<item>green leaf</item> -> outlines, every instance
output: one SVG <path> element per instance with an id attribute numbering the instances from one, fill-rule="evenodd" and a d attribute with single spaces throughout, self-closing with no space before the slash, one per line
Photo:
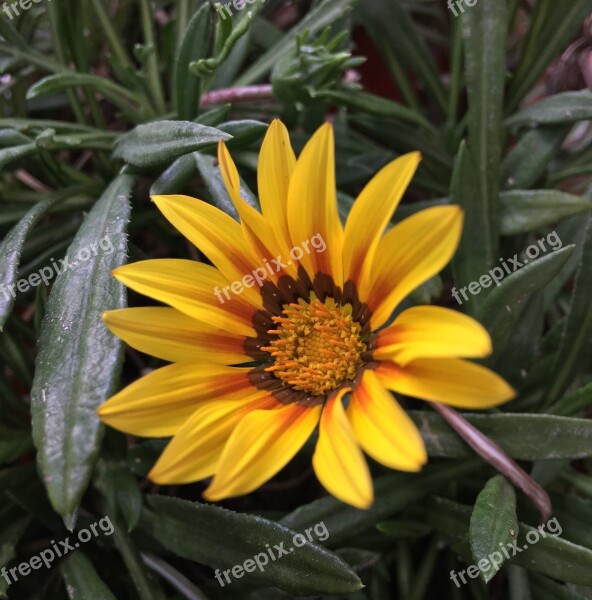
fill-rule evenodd
<path id="1" fill-rule="evenodd" d="M 514 556 L 514 549 L 508 549 L 510 556 L 509 562 L 558 580 L 589 586 L 592 585 L 592 571 L 589 566 L 592 562 L 592 550 L 567 541 L 558 536 L 562 531 L 555 526 L 556 520 L 553 524 L 553 534 L 547 522 L 544 537 L 540 530 L 519 521 L 520 533 L 518 539 L 517 551 Z M 431 502 L 427 516 L 430 523 L 444 535 L 452 540 L 462 540 L 468 533 L 471 508 L 467 506 L 442 498 L 437 498 Z M 467 543 L 459 543 L 455 548 L 467 561 L 471 560 Z"/>
<path id="2" fill-rule="evenodd" d="M 193 157 L 193 153 L 182 156 L 177 159 L 155 180 L 150 189 L 150 196 L 155 195 L 178 194 L 185 183 L 189 181 L 196 171 L 195 161 Z"/>
<path id="3" fill-rule="evenodd" d="M 124 463 L 100 461 L 97 467 L 97 474 L 96 485 L 103 493 L 109 505 L 109 513 L 114 514 L 121 513 L 126 521 L 129 533 L 135 528 L 139 521 L 142 508 L 142 495 L 138 487 L 138 482 Z"/>
<path id="4" fill-rule="evenodd" d="M 592 382 L 562 398 L 547 411 L 551 414 L 554 414 L 567 416 L 576 414 L 592 405 Z"/>
<path id="5" fill-rule="evenodd" d="M 29 432 L 17 428 L 0 425 L 0 465 L 10 463 L 27 453 L 33 450 L 32 441 Z"/>
<path id="6" fill-rule="evenodd" d="M 360 19 L 367 27 L 372 38 L 382 50 L 383 55 L 391 54 L 401 60 L 405 67 L 422 83 L 430 97 L 439 107 L 443 113 L 447 110 L 447 102 L 446 95 L 438 67 L 420 33 L 416 22 L 410 16 L 402 4 L 398 2 L 385 2 L 381 0 L 367 0 L 358 5 L 357 12 Z"/>
<path id="7" fill-rule="evenodd" d="M 491 364 L 495 362 L 502 352 L 515 324 L 522 313 L 526 304 L 533 294 L 540 291 L 556 276 L 572 254 L 575 246 L 567 246 L 531 262 L 525 257 L 519 263 L 524 263 L 522 267 L 508 275 L 501 266 L 496 267 L 500 271 L 492 274 L 505 279 L 487 294 L 484 302 L 478 307 L 477 318 L 484 325 L 491 335 L 494 351 L 492 356 L 488 359 Z M 489 286 L 493 286 L 494 282 L 490 276 Z"/>
<path id="8" fill-rule="evenodd" d="M 555 126 L 539 127 L 526 132 L 505 158 L 502 165 L 502 184 L 505 189 L 527 189 L 533 186 L 544 173 L 553 157 L 558 153 L 565 138 L 569 132 L 569 126 L 559 125 Z"/>
<path id="9" fill-rule="evenodd" d="M 467 144 L 476 171 L 474 177 L 476 186 L 470 195 L 460 201 L 465 210 L 467 223 L 465 227 L 475 226 L 479 221 L 484 228 L 479 230 L 482 240 L 482 249 L 479 254 L 482 258 L 482 264 L 492 266 L 497 255 L 500 172 L 502 145 L 501 123 L 505 80 L 505 60 L 508 19 L 506 0 L 501 0 L 494 2 L 479 2 L 460 16 L 464 51 L 466 84 L 468 97 Z"/>
<path id="10" fill-rule="evenodd" d="M 211 196 L 212 203 L 217 207 L 231 216 L 238 220 L 238 214 L 229 195 L 223 180 L 219 166 L 214 158 L 200 153 L 193 153 L 193 157 L 198 170 L 204 180 L 206 186 Z M 256 208 L 259 206 L 258 200 L 241 178 L 240 185 L 241 197 L 249 204 Z"/>
<path id="11" fill-rule="evenodd" d="M 0 330 L 1 332 L 12 310 L 17 291 L 10 288 L 17 284 L 19 263 L 25 241 L 30 231 L 38 221 L 60 198 L 53 197 L 38 203 L 30 209 L 14 228 L 10 230 L 0 245 L 0 292 Z"/>
<path id="12" fill-rule="evenodd" d="M 131 579 L 138 593 L 138 597 L 144 600 L 166 600 L 159 586 L 155 586 L 153 579 L 153 574 L 147 570 L 140 553 L 138 549 L 130 537 L 124 529 L 120 527 L 116 520 L 114 520 L 114 536 L 116 545 L 122 557 Z"/>
<path id="13" fill-rule="evenodd" d="M 592 421 L 585 419 L 539 414 L 525 414 L 515 413 L 484 415 L 462 413 L 465 418 L 485 435 L 501 446 L 508 455 L 519 460 L 545 460 L 586 458 L 592 456 Z M 472 456 L 473 452 L 451 428 L 436 414 L 431 411 L 408 411 L 422 433 L 429 455 L 434 457 L 463 458 Z"/>
<path id="14" fill-rule="evenodd" d="M 0 129 L 0 148 L 3 148 L 28 144 L 33 140 L 16 129 L 9 128 L 7 129 Z"/>
<path id="15" fill-rule="evenodd" d="M 327 26 L 333 24 L 335 20 L 344 16 L 352 7 L 352 0 L 321 0 L 297 25 L 282 35 L 281 39 L 254 62 L 235 82 L 234 86 L 242 86 L 252 84 L 260 79 L 269 72 L 276 63 L 292 52 L 299 32 L 308 31 L 312 35 L 322 30 Z"/>
<path id="16" fill-rule="evenodd" d="M 452 269 L 456 286 L 460 289 L 479 279 L 483 273 L 487 273 L 491 265 L 495 260 L 494 248 L 495 244 L 492 237 L 491 217 L 486 204 L 478 200 L 475 191 L 478 187 L 476 167 L 464 142 L 462 142 L 457 155 L 450 188 L 450 202 L 461 206 L 464 211 L 464 223 L 461 241 L 452 261 Z M 480 303 L 484 302 L 484 298 L 477 296 L 471 299 L 476 301 L 464 306 L 469 313 L 475 313 Z"/>
<path id="17" fill-rule="evenodd" d="M 28 91 L 26 96 L 28 100 L 32 100 L 48 94 L 56 94 L 76 86 L 83 86 L 99 93 L 119 107 L 125 110 L 133 109 L 138 101 L 137 97 L 134 93 L 106 78 L 91 74 L 70 72 L 72 73 L 61 73 L 48 76 L 35 83 Z"/>
<path id="18" fill-rule="evenodd" d="M 0 149 L 0 169 L 4 169 L 7 165 L 18 160 L 37 154 L 39 151 L 35 142 L 27 144 Z"/>
<path id="19" fill-rule="evenodd" d="M 121 137 L 116 144 L 114 155 L 137 167 L 151 167 L 172 162 L 181 156 L 215 143 L 221 140 L 230 140 L 231 136 L 218 129 L 187 121 L 168 121 L 164 120 L 137 126 L 135 129 Z"/>
<path id="20" fill-rule="evenodd" d="M 15 521 L 4 527 L 0 533 L 0 568 L 7 567 L 13 559 L 17 557 L 16 547 L 31 522 L 31 518 L 27 517 Z M 0 598 L 4 598 L 9 587 L 8 583 L 4 577 L 0 577 Z"/>
<path id="21" fill-rule="evenodd" d="M 125 262 L 127 250 L 126 228 L 130 214 L 129 197 L 133 180 L 130 176 L 119 176 L 107 189 L 88 215 L 68 250 L 69 269 L 62 265 L 47 304 L 47 311 L 41 330 L 35 377 L 31 394 L 34 441 L 38 451 L 38 464 L 53 507 L 72 527 L 76 510 L 89 481 L 100 447 L 103 430 L 95 411 L 115 390 L 122 357 L 121 342 L 105 328 L 101 316 L 105 310 L 125 307 L 126 301 L 125 288 L 113 278 L 111 271 Z"/>
<path id="22" fill-rule="evenodd" d="M 494 552 L 499 552 L 501 546 L 511 543 L 518 535 L 518 524 L 516 514 L 516 498 L 513 486 L 502 475 L 497 475 L 488 481 L 478 496 L 471 515 L 469 534 L 472 555 L 476 564 L 485 559 L 487 564 L 484 569 L 480 569 L 480 574 L 486 584 L 494 577 L 501 565 L 495 565 L 489 562 L 488 557 Z"/>
<path id="23" fill-rule="evenodd" d="M 556 124 L 573 123 L 579 121 L 592 119 L 592 91 L 586 90 L 576 92 L 567 92 L 551 96 L 528 106 L 504 121 L 504 125 L 508 127 L 534 126 L 542 124 Z"/>
<path id="24" fill-rule="evenodd" d="M 345 106 L 357 112 L 367 115 L 372 115 L 387 119 L 398 119 L 412 123 L 430 129 L 432 128 L 431 124 L 419 113 L 393 101 L 369 93 L 361 92 L 348 92 L 329 90 L 317 92 L 316 96 L 328 99 L 341 106 Z"/>
<path id="25" fill-rule="evenodd" d="M 179 119 L 184 120 L 193 120 L 199 112 L 199 103 L 202 83 L 201 79 L 191 74 L 189 70 L 189 63 L 207 57 L 208 50 L 210 45 L 211 13 L 210 5 L 206 2 L 192 17 L 183 38 L 175 61 L 173 86 L 174 98 L 173 102 Z"/>
<path id="26" fill-rule="evenodd" d="M 592 209 L 592 201 L 580 197 L 554 190 L 513 190 L 501 194 L 500 198 L 502 210 L 500 227 L 502 235 L 513 235 L 534 231 L 545 226 L 550 225 L 569 217 Z"/>
<path id="27" fill-rule="evenodd" d="M 592 0 L 577 0 L 567 3 L 560 3 L 555 0 L 537 0 L 532 11 L 530 24 L 518 66 L 515 71 L 508 95 L 509 99 L 508 105 L 511 110 L 515 108 L 526 94 L 530 91 L 549 65 L 562 53 L 574 38 L 581 30 L 583 21 L 592 11 Z"/>
<path id="28" fill-rule="evenodd" d="M 92 563 L 82 552 L 79 551 L 68 556 L 62 564 L 61 569 L 64 579 L 68 596 L 70 600 L 116 600 L 115 597 L 97 573 Z"/>
<path id="29" fill-rule="evenodd" d="M 301 531 L 321 521 L 325 523 L 330 533 L 327 544 L 332 547 L 338 546 L 353 536 L 373 528 L 380 522 L 409 505 L 412 506 L 426 496 L 436 493 L 438 489 L 445 489 L 450 482 L 466 476 L 482 463 L 478 459 L 452 464 L 444 464 L 430 465 L 417 474 L 398 474 L 385 476 L 374 480 L 375 501 L 369 509 L 360 510 L 347 505 L 332 497 L 328 496 L 298 508 L 279 521 L 290 529 Z"/>
<path id="30" fill-rule="evenodd" d="M 403 519 L 395 519 L 381 522 L 376 525 L 376 528 L 382 533 L 393 539 L 410 539 L 422 537 L 428 534 L 431 530 L 431 526 L 419 521 L 412 521 L 407 518 Z"/>
<path id="31" fill-rule="evenodd" d="M 529 578 L 531 582 L 532 589 L 537 600 L 586 600 L 586 598 L 576 592 L 546 576 L 535 573 L 533 573 Z"/>
<path id="32" fill-rule="evenodd" d="M 253 561 L 254 571 L 243 572 L 245 582 L 268 586 L 275 586 L 297 595 L 333 594 L 353 592 L 363 587 L 358 577 L 342 559 L 324 548 L 308 541 L 300 547 L 294 544 L 295 532 L 280 524 L 256 516 L 236 513 L 219 507 L 159 496 L 150 496 L 147 501 L 152 510 L 145 510 L 142 516 L 141 527 L 161 543 L 164 547 L 182 557 L 223 570 L 242 564 L 258 555 L 262 564 L 264 555 L 270 564 L 258 568 Z M 281 544 L 288 553 L 270 560 L 267 549 Z"/>
<path id="33" fill-rule="evenodd" d="M 580 365 L 582 351 L 592 324 L 592 304 L 589 300 L 592 296 L 592 214 L 588 214 L 587 224 L 583 248 L 576 272 L 574 287 L 569 306 L 566 323 L 563 327 L 560 345 L 552 369 L 554 376 L 553 382 L 547 397 L 549 403 L 557 401 L 569 388 Z"/>
<path id="34" fill-rule="evenodd" d="M 262 138 L 267 130 L 268 125 L 260 121 L 249 119 L 230 121 L 217 126 L 220 130 L 230 135 L 232 139 L 227 143 L 228 149 L 242 148 Z"/>

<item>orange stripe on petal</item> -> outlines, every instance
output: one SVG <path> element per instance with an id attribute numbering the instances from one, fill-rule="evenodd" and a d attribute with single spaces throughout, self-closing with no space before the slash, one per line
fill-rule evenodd
<path id="1" fill-rule="evenodd" d="M 288 193 L 290 180 L 296 164 L 296 158 L 290 142 L 288 131 L 281 121 L 275 119 L 271 124 L 268 129 L 261 148 L 257 173 L 258 177 L 258 188 L 263 214 L 272 224 L 280 237 L 286 240 L 290 240 L 287 211 Z"/>
<path id="2" fill-rule="evenodd" d="M 222 175 L 227 189 L 240 216 L 243 233 L 258 266 L 266 270 L 264 259 L 268 262 L 279 257 L 279 261 L 283 264 L 282 258 L 288 256 L 289 248 L 286 240 L 282 240 L 278 238 L 271 221 L 267 220 L 241 197 L 240 188 L 240 180 L 238 172 L 230 154 L 224 142 L 220 141 L 218 147 L 218 159 Z M 296 271 L 295 267 L 286 263 L 286 267 L 278 272 L 273 268 L 273 273 L 266 272 L 272 281 L 276 281 L 281 276 L 286 274 L 295 275 Z"/>
<path id="3" fill-rule="evenodd" d="M 374 257 L 370 281 L 368 289 L 359 289 L 361 301 L 367 301 L 372 312 L 371 325 L 375 330 L 386 322 L 398 304 L 413 290 L 443 269 L 452 257 L 458 245 L 462 231 L 463 215 L 462 210 L 457 206 L 439 206 L 424 210 L 406 219 L 391 229 L 380 241 Z"/>
<path id="4" fill-rule="evenodd" d="M 485 328 L 472 318 L 454 310 L 433 306 L 416 306 L 402 312 L 389 327 L 378 332 L 377 349 L 373 351 L 373 358 L 380 360 L 390 360 L 402 366 L 418 358 L 476 358 L 488 356 L 492 352 L 491 339 Z"/>
<path id="5" fill-rule="evenodd" d="M 298 160 L 290 181 L 288 197 L 288 223 L 292 245 L 299 248 L 304 252 L 300 261 L 313 281 L 318 272 L 333 276 L 336 285 L 343 286 L 343 265 L 342 261 L 343 231 L 337 209 L 333 127 L 327 123 L 320 128 L 307 143 Z M 320 249 L 312 248 L 310 242 L 313 238 Z M 308 253 L 303 247 L 309 242 Z M 324 251 L 320 251 L 323 245 L 323 241 L 326 247 Z"/>
<path id="6" fill-rule="evenodd" d="M 133 383 L 110 399 L 97 410 L 102 421 L 119 430 L 132 434 L 145 437 L 166 437 L 176 433 L 199 406 L 201 402 L 213 399 L 246 399 L 260 391 L 250 383 L 248 376 L 250 369 L 242 369 L 206 363 L 176 363 L 154 371 Z"/>
<path id="7" fill-rule="evenodd" d="M 359 386 L 354 390 L 347 414 L 356 437 L 365 452 L 384 465 L 394 469 L 406 471 L 418 471 L 427 462 L 427 455 L 423 441 L 417 428 L 406 412 L 380 382 L 373 371 L 366 370 Z"/>
<path id="8" fill-rule="evenodd" d="M 156 484 L 182 484 L 200 480 L 214 474 L 225 444 L 236 426 L 252 410 L 270 409 L 277 406 L 277 401 L 262 389 L 249 400 L 222 401 L 213 399 L 199 407 L 172 439 L 148 476 Z"/>
<path id="9" fill-rule="evenodd" d="M 217 473 L 208 489 L 203 494 L 207 500 L 214 501 L 246 494 L 262 485 L 272 477 L 289 462 L 305 443 L 316 427 L 321 410 L 320 406 L 309 408 L 294 404 L 289 405 L 279 405 L 278 409 L 253 411 L 243 418 L 232 434 L 225 447 L 217 469 Z"/>
<path id="10" fill-rule="evenodd" d="M 330 493 L 339 499 L 358 508 L 367 508 L 373 503 L 373 490 L 371 476 L 365 459 L 358 445 L 342 405 L 342 398 L 350 389 L 344 388 L 327 400 L 322 413 L 319 429 L 319 437 L 313 458 L 313 467 L 320 482 Z"/>
<path id="11" fill-rule="evenodd" d="M 489 369 L 462 359 L 426 359 L 415 360 L 404 367 L 385 362 L 381 363 L 375 371 L 383 385 L 394 392 L 429 401 L 440 402 L 454 407 L 476 409 L 485 409 L 497 406 L 515 397 L 515 391 L 499 376 Z"/>
<path id="12" fill-rule="evenodd" d="M 257 261 L 251 254 L 249 248 L 244 239 L 241 227 L 235 220 L 220 210 L 202 201 L 188 196 L 176 195 L 152 196 L 153 200 L 167 220 L 210 259 L 226 278 L 227 282 L 239 281 L 258 266 Z M 258 302 L 258 295 L 253 289 L 244 289 L 244 296 L 248 298 L 253 302 Z"/>
<path id="13" fill-rule="evenodd" d="M 258 308 L 247 303 L 243 295 L 233 294 L 222 274 L 214 267 L 194 261 L 178 259 L 152 259 L 122 266 L 113 271 L 114 276 L 128 287 L 142 294 L 169 305 L 191 317 L 232 333 L 248 336 L 253 336 L 252 318 Z"/>
<path id="14" fill-rule="evenodd" d="M 195 361 L 203 360 L 223 364 L 235 364 L 252 361 L 244 352 L 245 336 L 237 335 L 223 331 L 185 315 L 176 309 L 156 307 L 142 307 L 109 311 L 103 314 L 103 320 L 109 330 L 135 349 L 170 362 Z"/>

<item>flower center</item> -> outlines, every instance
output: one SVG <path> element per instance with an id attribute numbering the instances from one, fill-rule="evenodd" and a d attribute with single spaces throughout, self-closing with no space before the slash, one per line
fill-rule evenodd
<path id="1" fill-rule="evenodd" d="M 266 347 L 262 348 L 273 356 L 275 360 L 273 365 L 265 369 L 296 390 L 304 391 L 313 395 L 322 395 L 341 386 L 343 382 L 354 379 L 358 369 L 363 363 L 361 356 L 366 350 L 366 344 L 361 337 L 362 326 L 352 318 L 350 305 L 340 306 L 331 298 L 326 299 L 324 303 L 313 296 L 309 303 L 302 300 L 284 306 L 283 316 L 274 316 L 273 321 L 278 327 L 267 332 L 278 336 Z"/>

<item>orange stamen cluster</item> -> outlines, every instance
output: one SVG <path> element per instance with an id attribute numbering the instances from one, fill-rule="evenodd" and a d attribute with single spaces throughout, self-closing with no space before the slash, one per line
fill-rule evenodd
<path id="1" fill-rule="evenodd" d="M 274 316 L 273 321 L 279 327 L 268 332 L 277 336 L 264 350 L 270 353 L 275 359 L 274 364 L 266 369 L 294 389 L 316 395 L 322 395 L 341 386 L 343 382 L 354 379 L 358 369 L 363 363 L 361 356 L 366 350 L 366 345 L 361 338 L 361 325 L 352 318 L 350 305 L 343 306 L 337 305 L 333 299 L 329 298 L 324 303 L 314 297 L 308 303 L 302 300 L 285 306 L 282 316 Z"/>

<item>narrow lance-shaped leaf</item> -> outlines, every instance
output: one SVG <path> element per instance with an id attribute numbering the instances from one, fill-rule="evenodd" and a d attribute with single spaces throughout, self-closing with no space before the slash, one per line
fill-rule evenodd
<path id="1" fill-rule="evenodd" d="M 61 568 L 65 583 L 68 596 L 70 600 L 115 600 L 115 597 L 97 573 L 91 561 L 82 552 L 77 552 L 70 555 L 64 562 Z"/>
<path id="2" fill-rule="evenodd" d="M 500 197 L 502 209 L 501 217 L 501 235 L 514 235 L 536 230 L 548 225 L 552 225 L 566 218 L 592 209 L 592 201 L 580 197 L 555 190 L 515 190 L 502 193 Z"/>
<path id="3" fill-rule="evenodd" d="M 281 520 L 282 524 L 296 531 L 301 531 L 321 521 L 325 523 L 331 534 L 326 543 L 331 547 L 338 547 L 353 536 L 373 528 L 380 522 L 406 507 L 429 495 L 445 489 L 450 481 L 465 477 L 482 464 L 480 458 L 451 464 L 428 465 L 418 474 L 404 474 L 400 473 L 379 478 L 374 481 L 375 501 L 368 510 L 360 510 L 345 504 L 332 497 L 324 497 L 296 509 Z"/>
<path id="4" fill-rule="evenodd" d="M 582 28 L 583 21 L 592 11 L 592 0 L 577 0 L 567 3 L 558 2 L 554 0 L 538 0 L 534 4 L 530 17 L 530 23 L 518 65 L 514 72 L 513 79 L 509 88 L 507 109 L 514 110 L 551 63 L 562 53 Z M 563 60 L 558 64 L 561 70 L 565 69 Z"/>
<path id="5" fill-rule="evenodd" d="M 194 15 L 190 21 L 180 46 L 175 62 L 173 88 L 175 108 L 179 119 L 186 120 L 193 120 L 199 112 L 199 101 L 202 83 L 200 78 L 189 72 L 189 63 L 206 57 L 210 45 L 211 15 L 211 9 L 209 3 L 205 3 Z"/>
<path id="6" fill-rule="evenodd" d="M 140 125 L 119 139 L 114 150 L 114 156 L 120 158 L 137 167 L 152 167 L 157 165 L 170 163 L 181 156 L 200 149 L 208 145 L 214 144 L 221 140 L 230 140 L 232 136 L 217 129 L 200 124 L 184 121 L 169 121 L 165 120 L 156 122 Z"/>
<path id="7" fill-rule="evenodd" d="M 560 149 L 562 143 L 571 128 L 565 125 L 541 127 L 529 131 L 523 136 L 506 156 L 502 164 L 502 187 L 509 190 L 514 189 L 527 189 L 533 186 L 545 172 L 551 160 Z"/>
<path id="8" fill-rule="evenodd" d="M 298 595 L 335 594 L 358 591 L 363 586 L 356 574 L 344 561 L 333 553 L 301 536 L 295 541 L 296 532 L 278 523 L 256 516 L 236 513 L 219 507 L 159 496 L 152 496 L 147 500 L 151 510 L 144 510 L 140 526 L 169 550 L 185 558 L 223 570 L 244 564 L 240 578 L 244 581 L 259 585 L 274 586 Z M 329 539 L 332 532 L 317 521 L 318 539 Z"/>
<path id="9" fill-rule="evenodd" d="M 461 199 L 461 204 L 466 211 L 468 227 L 473 220 L 472 213 L 479 215 L 481 220 L 486 220 L 484 229 L 479 232 L 482 237 L 482 249 L 480 254 L 483 266 L 492 265 L 497 255 L 500 171 L 502 140 L 501 124 L 505 78 L 505 54 L 508 16 L 506 0 L 501 0 L 494 2 L 479 2 L 460 16 L 462 31 L 468 99 L 468 149 L 473 158 L 476 169 L 476 187 L 470 196 Z"/>
<path id="10" fill-rule="evenodd" d="M 589 213 L 583 247 L 576 273 L 574 288 L 571 298 L 566 322 L 562 332 L 560 346 L 557 352 L 552 370 L 555 376 L 547 399 L 549 403 L 557 401 L 568 389 L 581 364 L 581 356 L 583 348 L 592 325 L 592 303 L 590 299 L 592 295 L 592 214 Z"/>
<path id="11" fill-rule="evenodd" d="M 511 543 L 518 536 L 518 523 L 516 515 L 516 496 L 513 488 L 503 476 L 497 475 L 488 481 L 478 496 L 471 515 L 469 536 L 472 554 L 476 564 L 480 561 L 487 558 L 494 552 L 499 552 L 501 546 Z M 491 580 L 498 570 L 502 563 L 493 565 L 488 560 L 488 565 L 482 563 L 485 568 L 479 572 L 486 583 Z M 505 560 L 502 555 L 501 561 Z"/>
<path id="12" fill-rule="evenodd" d="M 530 297 L 535 293 L 540 292 L 557 274 L 565 264 L 574 250 L 574 246 L 568 246 L 530 262 L 527 257 L 512 258 L 519 263 L 507 261 L 508 268 L 515 270 L 508 275 L 501 265 L 497 266 L 488 273 L 482 273 L 490 278 L 487 287 L 492 288 L 478 312 L 477 316 L 480 321 L 488 330 L 492 338 L 494 353 L 488 360 L 493 364 L 500 355 L 516 322 Z M 541 250 L 537 244 L 537 250 Z"/>
<path id="13" fill-rule="evenodd" d="M 509 127 L 530 126 L 541 124 L 556 124 L 573 123 L 579 121 L 592 119 L 592 91 L 585 90 L 577 92 L 567 92 L 548 97 L 534 104 L 530 105 L 506 120 L 504 124 Z"/>
<path id="14" fill-rule="evenodd" d="M 31 229 L 36 223 L 59 198 L 50 198 L 36 204 L 7 235 L 0 245 L 0 330 L 1 332 L 11 312 L 18 291 L 15 287 L 17 280 L 19 263 L 24 244 Z"/>
<path id="15" fill-rule="evenodd" d="M 482 274 L 487 272 L 489 265 L 493 260 L 490 221 L 490 217 L 486 205 L 478 200 L 474 195 L 477 188 L 477 175 L 476 166 L 463 141 L 457 155 L 450 188 L 450 202 L 461 206 L 464 210 L 464 225 L 460 243 L 452 262 L 452 269 L 456 288 L 460 289 L 479 279 Z M 476 313 L 478 304 L 485 300 L 477 296 L 475 301 L 465 305 L 464 309 L 470 313 Z"/>
<path id="16" fill-rule="evenodd" d="M 464 418 L 485 435 L 500 445 L 509 456 L 519 460 L 551 460 L 588 458 L 592 456 L 592 421 L 588 419 L 561 417 L 556 415 L 515 413 L 486 415 L 463 413 Z M 428 410 L 412 410 L 410 415 L 422 433 L 429 455 L 433 457 L 460 458 L 471 457 L 473 453 L 457 434 L 437 415 Z M 544 444 L 539 443 L 541 439 L 545 440 Z M 588 397 L 592 393 L 588 389 Z"/>
<path id="17" fill-rule="evenodd" d="M 73 527 L 76 510 L 89 481 L 100 446 L 102 429 L 95 410 L 114 392 L 122 358 L 121 342 L 104 327 L 101 316 L 105 310 L 125 307 L 126 301 L 125 289 L 111 275 L 112 270 L 124 263 L 127 251 L 126 228 L 130 214 L 129 198 L 132 182 L 130 176 L 120 176 L 109 187 L 88 215 L 68 250 L 66 260 L 70 267 L 62 265 L 47 303 L 47 312 L 41 328 L 35 377 L 31 394 L 34 441 L 38 451 L 39 468 L 54 509 L 63 516 L 68 527 Z"/>
<path id="18" fill-rule="evenodd" d="M 589 586 L 592 585 L 592 550 L 561 538 L 562 528 L 557 518 L 553 517 L 547 523 L 536 528 L 519 521 L 520 530 L 517 544 L 511 548 L 506 548 L 510 556 L 509 562 L 524 567 L 530 571 L 541 573 L 558 580 Z M 468 532 L 471 508 L 444 498 L 437 498 L 431 501 L 427 516 L 427 520 L 446 537 L 459 542 L 454 548 L 469 564 L 471 561 L 470 549 L 467 542 L 463 540 Z"/>

